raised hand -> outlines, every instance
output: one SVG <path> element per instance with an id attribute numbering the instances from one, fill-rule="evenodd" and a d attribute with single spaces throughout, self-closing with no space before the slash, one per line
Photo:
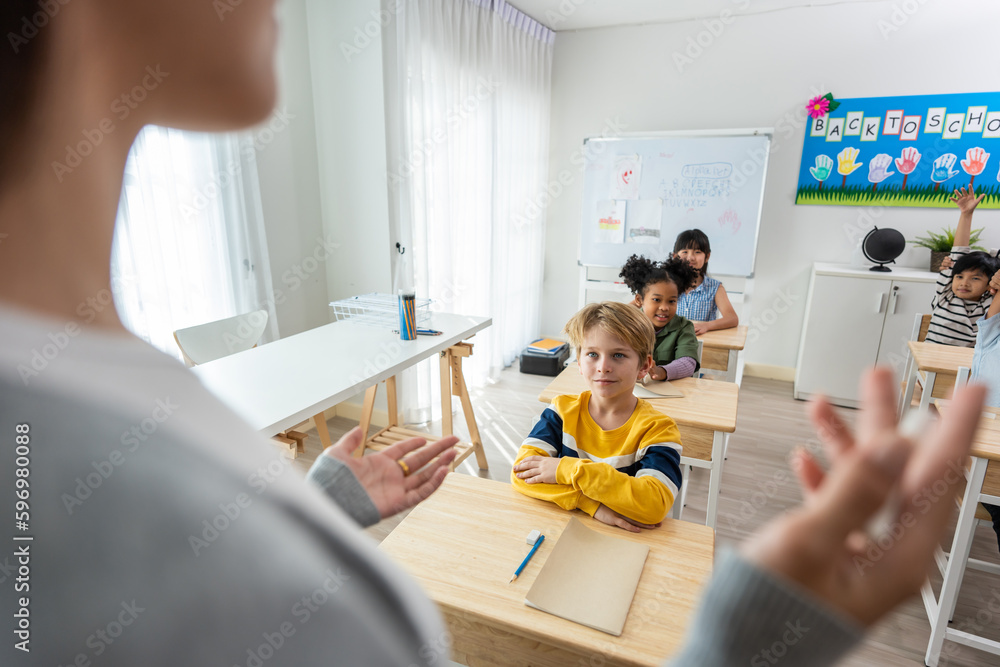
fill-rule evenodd
<path id="1" fill-rule="evenodd" d="M 978 423 L 985 391 L 983 386 L 970 385 L 956 390 L 951 406 L 940 421 L 923 430 L 918 443 L 900 434 L 896 422 L 896 396 L 898 389 L 889 370 L 882 368 L 868 372 L 862 382 L 862 406 L 856 435 L 838 418 L 828 403 L 820 399 L 811 407 L 811 416 L 832 465 L 825 474 L 813 457 L 801 450 L 792 464 L 804 488 L 805 503 L 770 523 L 744 543 L 743 551 L 751 561 L 793 582 L 865 626 L 869 626 L 902 601 L 918 592 L 933 563 L 933 558 L 954 509 L 953 497 L 964 482 L 964 464 Z M 874 542 L 864 533 L 868 523 L 894 494 L 900 500 L 890 523 L 893 529 L 889 537 Z M 924 491 L 934 488 L 931 500 Z"/>
<path id="2" fill-rule="evenodd" d="M 1000 271 L 997 271 L 993 276 L 989 284 L 989 289 L 991 294 L 996 295 L 1000 289 Z"/>
<path id="3" fill-rule="evenodd" d="M 948 152 L 934 160 L 931 175 L 931 179 L 935 184 L 935 191 L 941 183 L 948 180 L 959 173 L 957 169 L 953 169 L 954 165 L 957 160 L 957 156 Z"/>
<path id="4" fill-rule="evenodd" d="M 823 181 L 827 180 L 831 174 L 833 166 L 833 162 L 831 158 L 825 155 L 820 155 L 815 157 L 815 166 L 809 169 L 811 174 L 816 180 L 820 182 L 820 188 L 822 188 Z"/>
<path id="5" fill-rule="evenodd" d="M 877 185 L 896 172 L 888 171 L 893 161 L 892 157 L 887 154 L 883 153 L 875 156 L 869 164 L 869 171 L 868 180 L 873 183 L 873 191 Z"/>
<path id="6" fill-rule="evenodd" d="M 970 189 L 973 184 L 976 176 L 982 173 L 989 158 L 990 154 L 986 152 L 982 148 L 976 147 L 967 150 L 966 159 L 961 161 L 961 166 L 970 176 Z"/>
<path id="7" fill-rule="evenodd" d="M 949 200 L 957 205 L 958 209 L 963 213 L 968 213 L 974 211 L 975 209 L 985 196 L 985 192 L 977 197 L 972 187 L 956 189 Z"/>

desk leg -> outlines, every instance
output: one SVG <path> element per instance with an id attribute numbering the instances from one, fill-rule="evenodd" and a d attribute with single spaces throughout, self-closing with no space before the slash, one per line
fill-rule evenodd
<path id="1" fill-rule="evenodd" d="M 731 382 L 736 382 L 738 359 L 738 350 L 729 350 L 728 359 L 725 377 L 725 380 Z"/>
<path id="2" fill-rule="evenodd" d="M 454 360 L 458 366 L 458 371 L 454 378 L 458 385 L 458 390 L 471 440 L 477 460 L 480 470 L 488 470 L 488 464 L 469 395 L 464 380 L 464 376 L 461 371 L 461 357 L 455 357 Z"/>
<path id="3" fill-rule="evenodd" d="M 451 355 L 450 350 L 443 350 L 440 356 L 440 388 L 442 407 L 442 436 L 453 435 L 452 406 L 451 401 L 452 393 L 450 377 L 451 377 Z"/>
<path id="4" fill-rule="evenodd" d="M 400 425 L 398 410 L 397 398 L 396 375 L 385 379 L 387 397 L 388 427 L 395 427 Z"/>
<path id="5" fill-rule="evenodd" d="M 720 490 L 722 466 L 724 457 L 725 439 L 725 433 L 716 430 L 713 435 L 712 465 L 710 469 L 709 494 L 707 509 L 706 525 L 714 530 L 716 525 L 716 519 L 718 502 L 718 498 Z"/>
<path id="6" fill-rule="evenodd" d="M 332 442 L 324 413 L 319 413 L 312 418 L 314 424 L 322 445 L 323 450 L 332 446 Z"/>
<path id="7" fill-rule="evenodd" d="M 901 419 L 908 409 L 912 400 L 917 378 L 917 372 L 916 365 L 911 354 L 908 354 L 905 373 L 906 381 L 906 385 L 898 412 L 898 418 Z"/>
<path id="8" fill-rule="evenodd" d="M 683 464 L 680 465 L 681 475 L 681 489 L 677 497 L 675 497 L 670 513 L 671 518 L 678 520 L 682 520 L 683 509 L 686 498 L 687 486 L 689 479 L 690 466 Z"/>
<path id="9" fill-rule="evenodd" d="M 928 410 L 932 399 L 933 390 L 936 379 L 936 372 L 927 371 L 925 379 L 923 384 L 919 410 L 924 411 Z"/>
<path id="10" fill-rule="evenodd" d="M 357 458 L 361 458 L 364 454 L 367 444 L 369 438 L 368 433 L 371 423 L 378 385 L 377 384 L 366 389 L 366 391 L 359 425 L 362 432 L 363 440 L 361 445 L 355 450 L 354 455 Z"/>
<path id="11" fill-rule="evenodd" d="M 931 622 L 931 632 L 924 663 L 929 667 L 937 667 L 948 627 L 949 616 L 955 606 L 966 567 L 966 560 L 961 556 L 968 553 L 974 532 L 976 507 L 987 469 L 988 459 L 973 457 L 972 463 L 949 557 L 937 603 L 933 608 L 928 610 Z M 950 502 L 950 499 L 942 499 L 938 502 Z"/>

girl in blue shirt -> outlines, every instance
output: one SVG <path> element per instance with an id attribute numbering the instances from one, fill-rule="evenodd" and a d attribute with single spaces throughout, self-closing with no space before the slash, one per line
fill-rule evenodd
<path id="1" fill-rule="evenodd" d="M 680 233 L 675 240 L 674 255 L 688 262 L 698 273 L 695 283 L 688 291 L 680 295 L 677 307 L 677 313 L 692 321 L 697 337 L 708 331 L 731 328 L 738 326 L 738 317 L 720 281 L 707 276 L 708 263 L 711 253 L 711 248 L 707 235 L 699 229 L 690 229 Z"/>

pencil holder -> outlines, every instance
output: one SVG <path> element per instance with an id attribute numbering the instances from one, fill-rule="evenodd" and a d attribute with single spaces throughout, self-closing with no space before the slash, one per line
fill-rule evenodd
<path id="1" fill-rule="evenodd" d="M 412 340 L 416 338 L 417 334 L 416 327 L 415 298 L 415 294 L 403 294 L 399 296 L 399 326 L 400 336 L 402 340 Z"/>

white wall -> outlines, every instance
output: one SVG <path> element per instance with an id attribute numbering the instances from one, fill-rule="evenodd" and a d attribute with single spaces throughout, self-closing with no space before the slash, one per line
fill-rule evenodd
<path id="1" fill-rule="evenodd" d="M 280 5 L 281 35 L 278 58 L 280 89 L 276 115 L 270 122 L 277 130 L 258 141 L 258 167 L 279 326 L 283 337 L 330 322 L 329 301 L 361 293 L 390 290 L 388 211 L 386 177 L 384 101 L 382 91 L 381 31 L 378 0 L 353 0 L 349 3 L 332 3 L 325 0 L 287 0 Z"/>
<path id="2" fill-rule="evenodd" d="M 327 291 L 331 300 L 374 291 L 389 292 L 391 285 L 386 168 L 385 115 L 382 82 L 382 56 L 379 0 L 352 0 L 348 2 L 324 0 L 306 0 L 308 19 L 308 35 L 315 114 L 320 194 L 322 202 L 324 234 L 340 246 L 326 264 Z"/>
<path id="3" fill-rule="evenodd" d="M 570 159 L 585 137 L 598 135 L 616 121 L 628 132 L 772 126 L 776 128 L 768 172 L 751 311 L 744 323 L 758 326 L 762 335 L 746 352 L 747 362 L 785 367 L 794 367 L 812 261 L 850 262 L 858 233 L 872 228 L 864 209 L 849 207 L 809 207 L 793 205 L 805 125 L 803 107 L 815 91 L 845 98 L 969 92 L 995 90 L 999 56 L 991 47 L 1000 18 L 1000 3 L 978 1 L 928 1 L 921 5 L 914 0 L 915 14 L 896 13 L 899 29 L 883 35 L 879 25 L 892 27 L 894 7 L 906 3 L 876 2 L 796 9 L 742 16 L 713 24 L 717 37 L 700 21 L 559 33 L 556 40 L 553 79 L 550 180 L 556 180 L 563 169 L 573 172 L 573 182 L 548 208 L 542 333 L 557 333 L 577 308 L 578 256 L 582 177 Z M 940 209 L 875 208 L 875 224 L 897 228 L 909 239 L 958 220 L 953 212 Z M 980 211 L 973 226 L 987 226 L 982 245 L 1000 246 L 1000 212 Z M 708 47 L 680 72 L 673 59 L 704 31 Z M 760 323 L 760 316 L 783 297 L 793 300 L 792 307 L 769 326 Z M 896 261 L 906 266 L 927 267 L 928 250 L 909 249 Z"/>
<path id="4" fill-rule="evenodd" d="M 257 161 L 277 316 L 281 336 L 285 337 L 329 322 L 326 273 L 319 258 L 323 257 L 323 220 L 320 197 L 316 137 L 305 0 L 287 0 L 280 5 L 281 37 L 278 56 L 279 98 L 276 112 L 270 121 L 256 130 L 258 141 Z"/>

